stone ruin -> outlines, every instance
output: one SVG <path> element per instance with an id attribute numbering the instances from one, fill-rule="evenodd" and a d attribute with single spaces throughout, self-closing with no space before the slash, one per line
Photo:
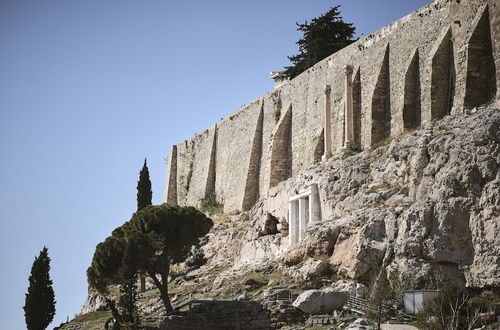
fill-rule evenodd
<path id="1" fill-rule="evenodd" d="M 275 193 L 272 188 L 314 164 L 330 158 L 339 149 L 365 150 L 382 143 L 385 139 L 405 133 L 433 120 L 490 102 L 499 105 L 500 45 L 500 6 L 497 0 L 437 0 L 333 54 L 290 81 L 280 81 L 272 91 L 188 140 L 173 146 L 169 153 L 164 201 L 173 204 L 198 206 L 204 201 L 210 199 L 224 205 L 224 212 L 247 211 L 260 199 Z M 321 213 L 315 194 L 318 188 L 311 187 L 289 199 L 290 244 L 300 240 L 307 223 L 321 220 Z"/>

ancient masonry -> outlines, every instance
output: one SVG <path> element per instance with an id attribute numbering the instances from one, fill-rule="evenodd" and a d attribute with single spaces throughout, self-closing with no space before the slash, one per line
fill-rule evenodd
<path id="1" fill-rule="evenodd" d="M 500 2 L 496 0 L 437 0 L 409 15 L 369 35 L 325 59 L 294 79 L 281 84 L 272 91 L 192 138 L 172 147 L 169 155 L 164 202 L 184 205 L 198 205 L 208 200 L 223 203 L 225 211 L 248 210 L 261 198 L 273 193 L 273 187 L 317 162 L 324 161 L 341 148 L 368 149 L 390 137 L 398 135 L 435 119 L 483 104 L 496 102 L 500 106 L 499 90 L 500 60 Z M 315 221 L 321 215 L 307 210 L 315 204 L 314 187 L 291 198 L 290 222 Z M 288 239 L 295 241 L 303 235 L 298 229 Z M 300 217 L 304 210 L 310 213 L 307 221 Z"/>

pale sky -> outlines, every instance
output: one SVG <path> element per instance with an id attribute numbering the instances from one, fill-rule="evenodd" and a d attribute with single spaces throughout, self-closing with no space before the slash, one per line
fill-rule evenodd
<path id="1" fill-rule="evenodd" d="M 286 56 L 297 53 L 296 42 L 300 36 L 295 24 L 318 16 L 339 3 L 345 21 L 354 23 L 358 36 L 365 35 L 404 16 L 430 2 L 426 0 L 344 0 L 340 1 L 312 0 L 195 1 L 67 0 L 0 0 L 0 152 L 2 159 L 0 167 L 0 234 L 0 281 L 3 285 L 0 306 L 2 329 L 25 329 L 23 306 L 32 261 L 45 244 L 48 248 L 52 266 L 51 273 L 57 302 L 55 318 L 51 328 L 79 312 L 87 292 L 86 273 L 96 245 L 107 237 L 113 229 L 129 219 L 136 208 L 136 186 L 143 159 L 147 156 L 153 187 L 153 204 L 161 204 L 165 177 L 165 158 L 170 147 L 202 131 L 222 118 L 271 90 L 274 82 L 267 75 L 289 64 Z"/>

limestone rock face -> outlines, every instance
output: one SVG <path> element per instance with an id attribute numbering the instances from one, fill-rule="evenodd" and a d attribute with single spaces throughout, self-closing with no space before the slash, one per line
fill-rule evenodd
<path id="1" fill-rule="evenodd" d="M 94 290 L 89 288 L 87 297 L 82 308 L 80 313 L 83 314 L 100 310 L 104 310 L 107 308 L 107 304 L 104 298 L 100 295 Z"/>
<path id="2" fill-rule="evenodd" d="M 283 260 L 286 266 L 293 266 L 298 264 L 304 259 L 305 255 L 306 255 L 304 250 L 300 245 L 296 244 L 294 245 L 289 247 L 285 253 L 283 257 Z"/>
<path id="3" fill-rule="evenodd" d="M 276 221 L 271 217 L 267 218 L 272 225 L 267 226 L 272 229 L 264 235 L 262 230 L 265 226 L 261 227 L 257 225 L 256 221 L 251 221 L 247 213 L 243 213 L 239 215 L 222 215 L 214 218 L 215 224 L 208 236 L 208 243 L 203 246 L 205 257 L 210 258 L 213 265 L 225 266 L 230 265 L 257 264 L 274 259 L 282 255 L 282 237 L 279 232 L 274 234 L 271 233 L 276 230 Z"/>
<path id="4" fill-rule="evenodd" d="M 354 281 L 340 280 L 336 282 L 332 285 L 333 289 L 338 292 L 343 292 L 348 293 L 350 297 L 351 296 L 361 298 L 367 298 L 368 296 L 368 288 L 364 285 L 356 282 Z"/>
<path id="5" fill-rule="evenodd" d="M 368 283 L 372 270 L 385 265 L 391 279 L 410 273 L 419 282 L 434 278 L 450 279 L 469 287 L 500 286 L 500 110 L 482 108 L 466 114 L 451 116 L 427 124 L 423 128 L 402 136 L 375 150 L 365 151 L 349 157 L 337 157 L 317 164 L 276 186 L 252 210 L 253 214 L 270 214 L 279 219 L 287 219 L 287 198 L 309 184 L 317 184 L 321 201 L 322 221 L 308 225 L 306 238 L 292 247 L 285 245 L 283 259 L 286 265 L 296 265 L 310 257 L 326 256 L 344 278 Z"/>
<path id="6" fill-rule="evenodd" d="M 315 281 L 325 275 L 329 272 L 329 265 L 325 262 L 320 260 L 308 259 L 302 266 L 299 270 L 299 272 L 302 276 L 304 280 L 311 281 Z"/>
<path id="7" fill-rule="evenodd" d="M 307 290 L 297 297 L 292 305 L 304 312 L 310 314 L 325 314 L 330 313 L 334 310 L 343 307 L 347 301 L 349 297 L 349 293 L 337 291 L 332 288 L 327 288 L 322 290 Z"/>
<path id="8" fill-rule="evenodd" d="M 309 291 L 296 301 L 296 306 L 307 313 L 324 313 L 340 307 L 349 296 L 366 297 L 368 284 L 375 269 L 386 268 L 390 282 L 407 275 L 418 285 L 433 280 L 453 280 L 464 286 L 480 288 L 500 286 L 500 110 L 479 109 L 474 113 L 450 116 L 395 139 L 380 148 L 319 163 L 270 189 L 248 213 L 214 216 L 214 225 L 203 248 L 206 258 L 210 260 L 203 276 L 192 271 L 192 279 L 199 280 L 216 268 L 226 269 L 215 276 L 203 290 L 222 291 L 242 275 L 247 267 L 260 270 L 261 275 L 270 264 L 284 276 L 277 281 L 284 287 L 302 282 L 311 283 L 333 269 L 344 279 L 330 285 L 330 289 Z M 310 184 L 318 184 L 322 219 L 306 228 L 305 239 L 289 247 L 288 232 L 288 198 Z M 81 312 L 89 312 L 103 307 L 104 300 L 91 292 Z"/>
<path id="9" fill-rule="evenodd" d="M 308 235 L 306 239 L 306 255 L 311 257 L 325 255 L 323 256 L 331 255 L 338 237 L 342 228 L 337 223 L 333 223 L 327 226 L 324 226 L 313 224 L 308 228 Z"/>

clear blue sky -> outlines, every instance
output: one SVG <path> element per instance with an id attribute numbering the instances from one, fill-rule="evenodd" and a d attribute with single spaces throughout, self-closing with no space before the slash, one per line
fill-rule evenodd
<path id="1" fill-rule="evenodd" d="M 153 204 L 161 203 L 165 173 L 165 158 L 171 145 L 181 142 L 272 89 L 273 83 L 267 74 L 288 64 L 286 56 L 297 53 L 295 42 L 300 36 L 294 24 L 320 15 L 333 5 L 340 4 L 344 19 L 355 24 L 358 34 L 368 34 L 426 4 L 429 0 L 330 0 L 178 1 L 82 0 L 78 1 L 0 0 L 0 211 L 0 280 L 2 284 L 0 306 L 1 329 L 25 329 L 22 307 L 32 261 L 45 244 L 53 261 L 51 271 L 57 302 L 54 326 L 79 312 L 87 292 L 85 271 L 91 260 L 95 246 L 115 228 L 128 220 L 136 208 L 136 185 L 143 158 L 147 157 L 153 185 Z"/>

